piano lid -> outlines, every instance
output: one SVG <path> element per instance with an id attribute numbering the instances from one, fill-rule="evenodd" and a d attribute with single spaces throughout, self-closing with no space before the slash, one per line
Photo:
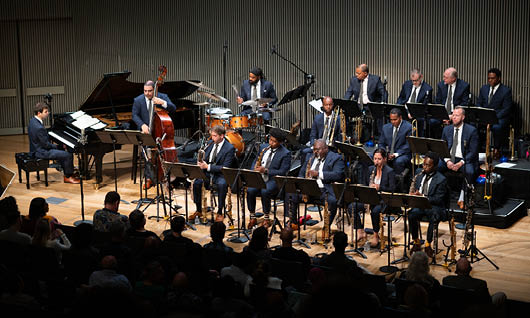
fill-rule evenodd
<path id="1" fill-rule="evenodd" d="M 132 106 L 134 98 L 143 93 L 143 83 L 139 83 L 131 82 L 126 79 L 132 74 L 128 71 L 123 72 L 109 73 L 104 74 L 102 79 L 98 83 L 84 103 L 80 106 L 80 110 L 92 113 L 105 113 L 109 111 L 113 104 L 117 112 L 124 111 L 132 111 Z M 198 87 L 184 81 L 167 81 L 159 87 L 159 92 L 167 94 L 172 101 L 176 104 L 176 100 L 186 97 L 196 91 Z M 197 80 L 192 80 L 192 82 L 201 83 Z"/>

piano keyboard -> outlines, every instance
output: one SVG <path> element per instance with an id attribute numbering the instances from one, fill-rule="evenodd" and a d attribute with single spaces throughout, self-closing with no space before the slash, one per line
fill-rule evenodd
<path id="1" fill-rule="evenodd" d="M 62 136 L 58 134 L 53 131 L 49 131 L 48 133 L 51 137 L 64 144 L 68 147 L 72 149 L 74 149 L 76 145 L 71 141 L 66 139 Z M 77 140 L 76 141 L 77 143 Z"/>

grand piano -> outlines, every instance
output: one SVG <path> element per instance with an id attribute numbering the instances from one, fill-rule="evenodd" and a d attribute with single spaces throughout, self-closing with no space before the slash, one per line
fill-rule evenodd
<path id="1" fill-rule="evenodd" d="M 102 183 L 102 159 L 105 154 L 113 151 L 112 144 L 102 144 L 94 131 L 106 128 L 123 129 L 137 129 L 132 119 L 132 106 L 134 98 L 143 93 L 143 83 L 130 82 L 126 79 L 131 75 L 130 71 L 104 74 L 102 78 L 82 105 L 77 112 L 53 114 L 53 123 L 49 131 L 50 138 L 60 144 L 64 144 L 72 152 L 80 154 L 79 168 L 86 178 L 90 178 L 91 167 L 95 166 L 97 184 Z M 177 108 L 175 112 L 170 113 L 175 129 L 189 128 L 188 133 L 199 128 L 198 118 L 199 114 L 199 107 L 190 100 L 183 99 L 197 90 L 198 86 L 190 84 L 190 82 L 200 83 L 200 81 L 168 81 L 159 87 L 159 91 L 167 94 Z M 82 125 L 76 124 L 76 117 L 84 114 L 83 118 L 92 117 L 95 124 L 81 130 Z M 121 149 L 118 144 L 117 149 Z"/>

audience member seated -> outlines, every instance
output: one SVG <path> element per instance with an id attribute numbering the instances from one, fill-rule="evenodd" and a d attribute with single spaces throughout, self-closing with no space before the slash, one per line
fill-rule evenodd
<path id="1" fill-rule="evenodd" d="M 233 249 L 230 247 L 225 245 L 223 241 L 225 234 L 226 229 L 226 225 L 222 222 L 214 222 L 214 223 L 210 228 L 210 235 L 212 239 L 212 241 L 204 245 L 204 248 L 214 249 L 222 251 L 229 253 L 233 252 Z"/>
<path id="2" fill-rule="evenodd" d="M 15 272 L 7 270 L 4 266 L 0 266 L 0 307 L 5 314 L 9 316 L 7 313 L 9 309 L 14 309 L 18 312 L 26 314 L 30 312 L 37 312 L 41 310 L 42 306 L 35 297 L 29 294 L 25 289 L 25 285 L 22 277 Z M 17 316 L 12 313 L 11 316 Z"/>
<path id="3" fill-rule="evenodd" d="M 15 202 L 15 207 L 11 209 L 6 212 L 6 223 L 8 227 L 0 232 L 0 240 L 10 241 L 16 243 L 23 245 L 29 245 L 31 242 L 31 236 L 25 233 L 20 233 L 21 220 L 20 213 Z"/>
<path id="4" fill-rule="evenodd" d="M 0 231 L 7 229 L 9 227 L 8 223 L 7 218 L 8 211 L 15 210 L 15 211 L 19 211 L 18 206 L 16 202 L 16 199 L 12 196 L 8 196 L 1 200 L 0 201 Z"/>
<path id="5" fill-rule="evenodd" d="M 339 231 L 334 234 L 333 239 L 334 252 L 327 255 L 321 260 L 320 265 L 331 268 L 339 273 L 346 274 L 351 277 L 360 277 L 363 273 L 363 269 L 361 269 L 355 261 L 348 258 L 345 254 L 345 250 L 348 245 L 348 238 L 346 233 Z"/>
<path id="6" fill-rule="evenodd" d="M 272 257 L 282 260 L 298 262 L 302 264 L 306 270 L 306 272 L 309 271 L 311 261 L 307 253 L 300 249 L 296 249 L 292 247 L 292 242 L 294 238 L 294 234 L 292 228 L 288 227 L 284 227 L 280 234 L 280 238 L 282 242 L 281 246 L 273 251 Z"/>
<path id="7" fill-rule="evenodd" d="M 430 274 L 429 259 L 428 255 L 422 251 L 418 251 L 413 253 L 409 262 L 409 266 L 406 270 L 402 272 L 399 278 L 419 283 L 423 285 L 427 291 L 429 295 L 429 301 L 431 306 L 439 300 L 440 285 L 439 281 Z"/>
<path id="8" fill-rule="evenodd" d="M 89 279 L 89 286 L 92 287 L 96 286 L 106 288 L 121 289 L 129 291 L 133 290 L 129 281 L 126 276 L 117 273 L 118 263 L 116 258 L 111 255 L 106 255 L 101 261 L 101 270 L 94 271 L 91 275 Z"/>
<path id="9" fill-rule="evenodd" d="M 278 297 L 278 293 L 281 293 L 282 280 L 276 277 L 272 277 L 268 263 L 263 260 L 258 260 L 254 270 L 251 276 L 252 277 L 244 288 L 244 293 L 246 297 L 250 298 L 251 302 L 256 308 L 259 311 L 264 311 L 267 306 L 266 302 Z M 276 303 L 276 306 L 284 304 Z"/>
<path id="10" fill-rule="evenodd" d="M 171 285 L 167 294 L 167 298 L 168 308 L 171 311 L 177 311 L 181 313 L 202 313 L 205 309 L 205 304 L 202 298 L 193 292 L 192 292 L 189 280 L 187 275 L 183 272 L 179 272 L 174 275 Z"/>
<path id="11" fill-rule="evenodd" d="M 72 245 L 69 251 L 63 253 L 63 262 L 67 275 L 76 286 L 83 284 L 88 284 L 88 278 L 93 271 L 97 269 L 101 257 L 100 256 L 99 250 L 92 246 L 93 234 L 93 224 L 83 222 L 74 228 L 74 233 L 72 239 Z"/>
<path id="12" fill-rule="evenodd" d="M 110 241 L 105 243 L 101 248 L 100 255 L 113 255 L 117 260 L 119 265 L 118 270 L 121 273 L 127 276 L 130 280 L 135 277 L 133 277 L 132 272 L 134 255 L 132 249 L 125 243 L 126 239 L 125 232 L 125 225 L 121 222 L 115 222 L 110 225 L 109 231 L 110 235 Z"/>
<path id="13" fill-rule="evenodd" d="M 183 236 L 182 237 L 182 232 L 184 231 L 186 223 L 185 218 L 181 216 L 175 216 L 175 217 L 171 219 L 171 232 L 167 235 L 165 236 L 163 241 L 166 242 L 184 244 L 188 245 L 192 245 L 193 241 L 190 239 Z"/>
<path id="14" fill-rule="evenodd" d="M 128 229 L 129 225 L 129 221 L 127 216 L 119 214 L 118 212 L 120 201 L 120 196 L 116 191 L 111 191 L 106 194 L 104 202 L 104 208 L 96 211 L 93 216 L 94 231 L 105 232 L 109 232 L 111 224 L 115 222 L 120 222 L 124 224 Z"/>
<path id="15" fill-rule="evenodd" d="M 251 317 L 254 312 L 254 308 L 242 299 L 238 299 L 239 293 L 238 288 L 240 288 L 231 276 L 225 276 L 217 280 L 215 286 L 214 284 L 213 293 L 214 297 L 211 302 L 211 307 L 212 311 L 215 316 L 234 317 Z"/>
<path id="16" fill-rule="evenodd" d="M 158 236 L 153 232 L 145 229 L 146 220 L 145 216 L 143 212 L 135 208 L 129 215 L 129 219 L 130 227 L 126 232 L 128 237 L 133 237 L 142 238 L 153 237 L 158 238 Z"/>
<path id="17" fill-rule="evenodd" d="M 255 256 L 253 253 L 244 251 L 240 253 L 234 254 L 234 259 L 233 264 L 227 267 L 222 268 L 220 273 L 221 278 L 228 276 L 230 276 L 234 281 L 240 285 L 240 289 L 247 285 L 248 281 L 252 279 L 249 273 L 252 267 L 255 262 Z"/>
<path id="18" fill-rule="evenodd" d="M 244 247 L 243 251 L 247 251 L 254 254 L 257 260 L 267 260 L 271 258 L 271 252 L 268 245 L 268 232 L 266 228 L 262 226 L 260 226 L 253 231 L 251 239 L 248 245 Z"/>
<path id="19" fill-rule="evenodd" d="M 62 251 L 70 249 L 71 245 L 70 241 L 61 229 L 56 229 L 53 234 L 51 231 L 51 225 L 47 219 L 40 219 L 35 228 L 35 232 L 32 238 L 32 245 L 50 248 L 53 248 L 56 252 L 59 263 L 61 263 L 62 257 Z"/>
<path id="20" fill-rule="evenodd" d="M 139 297 L 139 298 L 148 302 L 157 309 L 159 303 L 162 301 L 165 294 L 164 279 L 165 275 L 164 270 L 161 265 L 158 261 L 150 261 L 143 269 L 142 274 L 140 278 L 136 283 L 134 287 L 134 294 Z"/>
<path id="21" fill-rule="evenodd" d="M 456 287 L 456 288 L 473 290 L 477 293 L 480 293 L 485 299 L 490 297 L 486 281 L 476 278 L 471 277 L 470 273 L 472 269 L 472 267 L 468 259 L 462 256 L 457 262 L 455 271 L 456 275 L 451 275 L 444 277 L 442 283 L 446 286 Z M 497 308 L 501 309 L 505 305 L 506 299 L 506 294 L 503 292 L 497 292 L 491 296 L 491 301 Z"/>
<path id="22" fill-rule="evenodd" d="M 30 202 L 29 213 L 28 215 L 22 218 L 21 232 L 25 233 L 32 236 L 34 232 L 36 225 L 40 218 L 43 218 L 49 221 L 51 228 L 52 234 L 55 230 L 56 225 L 60 223 L 56 218 L 46 214 L 49 210 L 49 206 L 45 199 L 41 197 L 36 197 Z"/>
<path id="23" fill-rule="evenodd" d="M 404 305 L 409 311 L 408 313 L 409 317 L 422 317 L 427 318 L 432 316 L 431 310 L 429 308 L 429 296 L 427 290 L 420 284 L 413 284 L 406 289 L 404 296 Z"/>

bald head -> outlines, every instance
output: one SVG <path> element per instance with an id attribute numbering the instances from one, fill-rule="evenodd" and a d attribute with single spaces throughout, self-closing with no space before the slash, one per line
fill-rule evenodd
<path id="1" fill-rule="evenodd" d="M 462 257 L 457 261 L 455 273 L 459 275 L 463 275 L 468 276 L 470 273 L 472 269 L 471 265 L 468 259 L 464 257 Z"/>
<path id="2" fill-rule="evenodd" d="M 104 269 L 116 269 L 117 267 L 117 261 L 115 257 L 116 256 L 108 255 L 104 257 L 103 258 L 101 261 L 101 267 Z"/>
<path id="3" fill-rule="evenodd" d="M 443 74 L 443 80 L 445 84 L 450 85 L 454 83 L 457 79 L 458 78 L 458 74 L 457 70 L 453 67 L 450 67 L 446 69 Z"/>
<path id="4" fill-rule="evenodd" d="M 294 236 L 293 231 L 291 227 L 284 227 L 281 232 L 280 234 L 280 238 L 282 242 L 282 246 L 290 246 L 292 245 L 292 241 L 294 238 Z"/>
<path id="5" fill-rule="evenodd" d="M 322 100 L 322 104 L 323 110 L 326 114 L 328 116 L 332 113 L 334 106 L 333 100 L 331 97 L 327 96 L 325 96 Z"/>

